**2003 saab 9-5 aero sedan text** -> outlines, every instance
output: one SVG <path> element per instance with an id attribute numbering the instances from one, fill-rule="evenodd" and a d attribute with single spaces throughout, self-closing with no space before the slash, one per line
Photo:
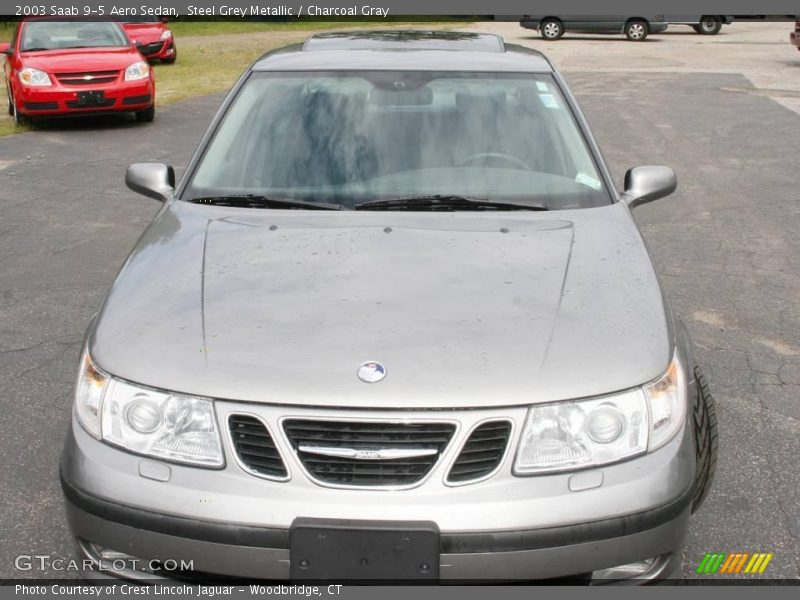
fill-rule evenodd
<path id="1" fill-rule="evenodd" d="M 304 44 L 266 54 L 245 73 L 224 102 L 177 189 L 170 166 L 148 163 L 132 164 L 126 178 L 130 188 L 165 203 L 127 260 L 87 335 L 76 388 L 74 416 L 60 466 L 68 518 L 82 553 L 98 563 L 105 558 L 192 560 L 194 576 L 281 580 L 529 580 L 563 577 L 595 582 L 666 577 L 674 572 L 690 516 L 708 492 L 715 465 L 716 425 L 713 402 L 693 360 L 685 329 L 670 313 L 630 208 L 672 193 L 676 176 L 668 167 L 637 167 L 627 173 L 624 192 L 617 192 L 583 117 L 563 80 L 543 55 L 478 33 L 376 32 L 315 35 Z M 144 574 L 129 568 L 113 574 L 134 579 Z"/>

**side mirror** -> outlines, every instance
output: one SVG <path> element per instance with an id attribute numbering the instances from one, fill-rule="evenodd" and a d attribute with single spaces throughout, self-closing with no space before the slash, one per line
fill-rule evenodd
<path id="1" fill-rule="evenodd" d="M 166 201 L 174 193 L 175 181 L 175 175 L 173 167 L 162 163 L 134 163 L 128 167 L 125 178 L 126 184 L 131 190 L 162 202 Z"/>
<path id="2" fill-rule="evenodd" d="M 624 194 L 623 199 L 630 208 L 664 197 L 674 192 L 677 187 L 677 178 L 672 168 L 661 166 L 638 166 L 627 171 L 624 182 Z"/>
<path id="3" fill-rule="evenodd" d="M 10 43 L 6 42 L 0 42 L 0 54 L 4 54 L 10 57 L 13 53 L 13 49 L 11 47 Z"/>

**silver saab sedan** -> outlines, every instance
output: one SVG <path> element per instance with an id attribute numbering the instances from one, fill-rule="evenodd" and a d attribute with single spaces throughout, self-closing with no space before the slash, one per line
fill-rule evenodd
<path id="1" fill-rule="evenodd" d="M 128 187 L 164 204 L 132 251 L 87 333 L 76 386 L 74 415 L 60 466 L 66 513 L 84 560 L 97 572 L 124 578 L 223 578 L 307 581 L 527 581 L 559 578 L 596 583 L 670 577 L 676 572 L 689 519 L 709 490 L 717 458 L 715 405 L 693 360 L 685 328 L 670 312 L 630 208 L 673 193 L 677 182 L 671 168 L 650 166 L 632 168 L 619 192 L 566 83 L 544 55 L 489 35 L 403 31 L 324 34 L 262 57 L 246 71 L 225 100 L 177 187 L 171 166 L 143 162 L 128 168 Z"/>

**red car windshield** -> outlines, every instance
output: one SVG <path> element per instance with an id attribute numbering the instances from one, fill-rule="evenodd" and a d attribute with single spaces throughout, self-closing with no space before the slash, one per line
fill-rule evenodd
<path id="1" fill-rule="evenodd" d="M 109 22 L 85 22 L 77 21 L 67 22 L 47 20 L 27 22 L 23 28 L 20 46 L 21 52 L 48 50 L 56 50 L 74 48 L 113 47 L 127 46 L 129 42 L 117 23 Z"/>

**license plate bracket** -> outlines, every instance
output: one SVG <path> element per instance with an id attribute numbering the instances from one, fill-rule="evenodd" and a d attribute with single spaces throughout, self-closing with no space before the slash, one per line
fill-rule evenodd
<path id="1" fill-rule="evenodd" d="M 323 580 L 330 581 L 408 580 L 433 581 L 439 578 L 439 551 L 440 533 L 436 523 L 424 521 L 380 521 L 297 518 L 292 524 L 290 532 L 290 576 L 293 581 Z"/>
<path id="2" fill-rule="evenodd" d="M 96 90 L 92 91 L 81 91 L 77 92 L 77 101 L 80 106 L 94 106 L 101 105 L 105 101 L 104 92 L 103 90 Z"/>

